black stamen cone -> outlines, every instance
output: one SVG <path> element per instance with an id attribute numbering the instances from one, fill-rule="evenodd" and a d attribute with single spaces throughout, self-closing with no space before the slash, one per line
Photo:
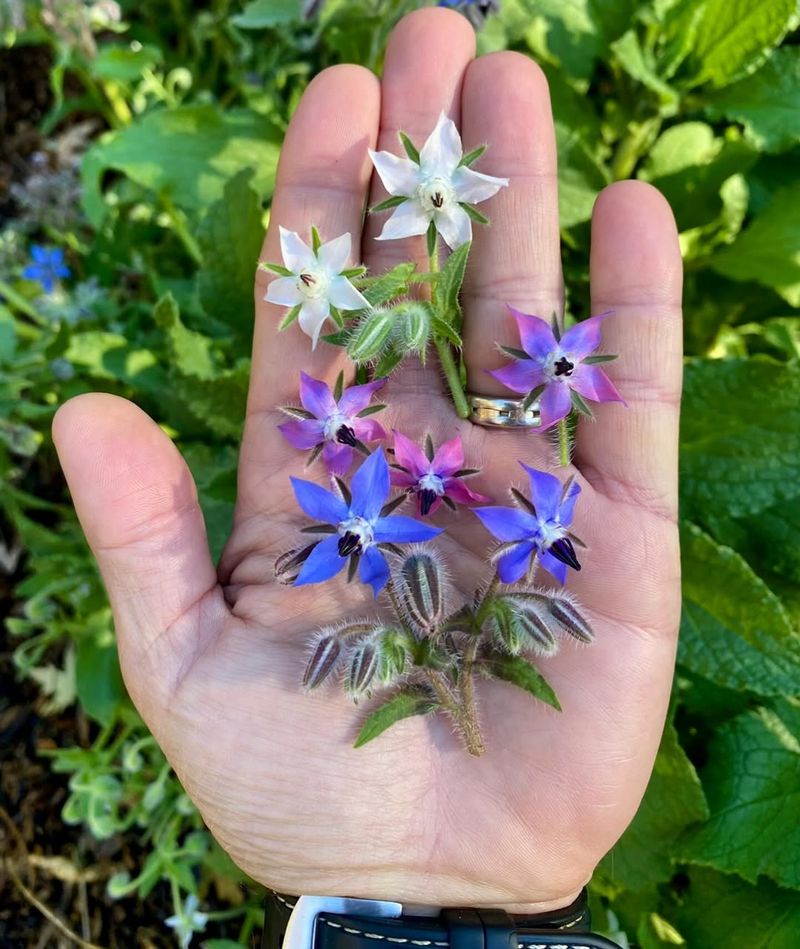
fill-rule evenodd
<path id="1" fill-rule="evenodd" d="M 431 489 L 423 489 L 420 493 L 420 513 L 424 516 L 428 515 L 437 497 L 437 493 Z"/>
<path id="2" fill-rule="evenodd" d="M 563 356 L 554 364 L 555 374 L 557 376 L 563 375 L 570 376 L 574 369 L 574 364 L 565 357 Z"/>
<path id="3" fill-rule="evenodd" d="M 563 537 L 552 544 L 548 549 L 551 554 L 558 560 L 568 566 L 577 571 L 581 571 L 581 566 L 577 558 L 575 550 L 569 538 Z"/>
<path id="4" fill-rule="evenodd" d="M 361 554 L 361 538 L 356 534 L 349 531 L 339 538 L 338 545 L 338 552 L 342 557 L 346 557 L 352 554 Z"/>
<path id="5" fill-rule="evenodd" d="M 357 443 L 354 430 L 352 427 L 342 424 L 336 433 L 336 439 L 339 443 L 355 447 Z"/>

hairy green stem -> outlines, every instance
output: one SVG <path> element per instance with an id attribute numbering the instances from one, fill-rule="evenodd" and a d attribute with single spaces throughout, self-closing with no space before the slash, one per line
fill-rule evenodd
<path id="1" fill-rule="evenodd" d="M 570 444 L 567 418 L 563 418 L 558 424 L 559 463 L 563 467 L 569 466 L 570 461 Z"/>
<path id="2" fill-rule="evenodd" d="M 434 340 L 442 370 L 445 376 L 454 404 L 458 417 L 465 419 L 469 417 L 470 411 L 465 392 L 461 380 L 461 374 L 449 342 L 445 339 L 434 336 Z M 429 273 L 438 274 L 439 270 L 439 250 L 437 237 L 437 243 L 433 253 L 429 255 Z"/>

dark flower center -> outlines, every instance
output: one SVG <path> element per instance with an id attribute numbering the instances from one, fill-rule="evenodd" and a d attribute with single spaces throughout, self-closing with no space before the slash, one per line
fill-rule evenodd
<path id="1" fill-rule="evenodd" d="M 568 537 L 563 537 L 551 544 L 548 550 L 557 560 L 577 571 L 581 569 L 574 547 Z"/>
<path id="2" fill-rule="evenodd" d="M 342 424 L 336 432 L 336 442 L 354 447 L 357 445 L 354 429 L 346 424 Z"/>
<path id="3" fill-rule="evenodd" d="M 441 192 L 437 191 L 431 197 L 431 202 L 436 209 L 441 208 L 444 203 L 444 197 Z"/>
<path id="4" fill-rule="evenodd" d="M 554 364 L 555 376 L 562 376 L 560 375 L 570 376 L 574 369 L 574 364 L 568 360 L 565 356 L 561 356 Z"/>
<path id="5" fill-rule="evenodd" d="M 358 534 L 348 531 L 339 538 L 338 545 L 338 552 L 342 557 L 346 557 L 352 554 L 359 555 L 363 552 L 362 547 L 362 539 Z"/>
<path id="6" fill-rule="evenodd" d="M 431 509 L 438 496 L 437 492 L 431 489 L 424 489 L 419 492 L 420 506 L 420 511 L 423 516 L 427 515 Z"/>
<path id="7" fill-rule="evenodd" d="M 312 274 L 306 273 L 300 274 L 300 279 L 304 284 L 305 286 L 310 287 L 316 283 L 316 278 Z"/>

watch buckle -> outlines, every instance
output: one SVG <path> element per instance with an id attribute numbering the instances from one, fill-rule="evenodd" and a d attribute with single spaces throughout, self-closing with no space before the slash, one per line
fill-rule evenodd
<path id="1" fill-rule="evenodd" d="M 306 895 L 298 897 L 288 921 L 281 949 L 313 949 L 316 919 L 319 914 L 324 912 L 342 915 L 352 915 L 377 918 L 397 918 L 401 916 L 403 908 L 401 903 L 396 902 L 343 897 Z"/>

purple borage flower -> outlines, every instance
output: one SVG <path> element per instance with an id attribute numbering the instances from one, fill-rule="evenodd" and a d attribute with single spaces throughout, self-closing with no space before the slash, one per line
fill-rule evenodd
<path id="1" fill-rule="evenodd" d="M 389 580 L 390 570 L 380 546 L 428 541 L 439 534 L 440 530 L 406 516 L 388 514 L 394 505 L 386 503 L 390 492 L 389 468 L 381 448 L 366 459 L 353 476 L 350 496 L 346 500 L 314 483 L 292 477 L 291 481 L 298 504 L 309 517 L 332 526 L 331 536 L 318 543 L 306 560 L 295 582 L 295 586 L 324 582 L 339 573 L 349 558 L 358 560 L 359 576 L 363 583 L 371 585 L 376 596 Z"/>
<path id="2" fill-rule="evenodd" d="M 39 282 L 46 294 L 52 293 L 56 283 L 62 278 L 68 278 L 71 274 L 69 267 L 65 264 L 63 251 L 59 248 L 49 248 L 39 245 L 31 245 L 31 262 L 23 269 L 23 278 Z"/>
<path id="3" fill-rule="evenodd" d="M 542 425 L 534 431 L 543 431 L 567 416 L 573 407 L 586 414 L 591 414 L 583 399 L 599 402 L 619 401 L 624 404 L 624 400 L 602 369 L 593 363 L 610 360 L 616 357 L 591 356 L 601 342 L 600 330 L 602 322 L 611 311 L 590 318 L 572 327 L 559 338 L 548 323 L 537 316 L 525 314 L 509 306 L 518 326 L 523 351 L 502 348 L 508 354 L 514 356 L 514 362 L 489 374 L 517 393 L 532 394 L 538 398 Z"/>
<path id="4" fill-rule="evenodd" d="M 572 477 L 563 485 L 555 476 L 534 469 L 520 462 L 530 478 L 530 500 L 513 488 L 511 492 L 519 507 L 486 507 L 473 510 L 483 524 L 502 544 L 494 556 L 498 575 L 504 583 L 515 583 L 523 577 L 531 565 L 531 556 L 538 556 L 539 563 L 563 585 L 566 579 L 567 566 L 581 570 L 571 540 L 578 540 L 566 529 L 571 525 L 576 500 L 581 490 L 580 486 Z"/>
<path id="5" fill-rule="evenodd" d="M 297 418 L 277 426 L 288 442 L 298 449 L 318 449 L 321 445 L 323 458 L 331 474 L 341 476 L 349 470 L 353 459 L 353 449 L 361 442 L 368 442 L 386 438 L 386 433 L 380 424 L 370 419 L 359 416 L 370 408 L 376 411 L 380 406 L 368 407 L 373 394 L 385 384 L 385 378 L 346 389 L 337 401 L 328 385 L 301 372 L 300 391 L 301 404 L 309 417 Z M 288 415 L 299 414 L 297 409 L 283 408 Z"/>
<path id="6" fill-rule="evenodd" d="M 473 491 L 462 479 L 469 475 L 477 473 L 477 469 L 465 469 L 463 448 L 460 437 L 456 437 L 442 444 L 434 454 L 432 442 L 428 439 L 426 445 L 427 454 L 420 449 L 417 444 L 399 432 L 394 431 L 394 451 L 397 465 L 391 472 L 392 485 L 405 488 L 416 496 L 418 513 L 422 516 L 435 513 L 443 501 L 453 508 L 456 504 L 489 503 L 492 499 Z"/>

